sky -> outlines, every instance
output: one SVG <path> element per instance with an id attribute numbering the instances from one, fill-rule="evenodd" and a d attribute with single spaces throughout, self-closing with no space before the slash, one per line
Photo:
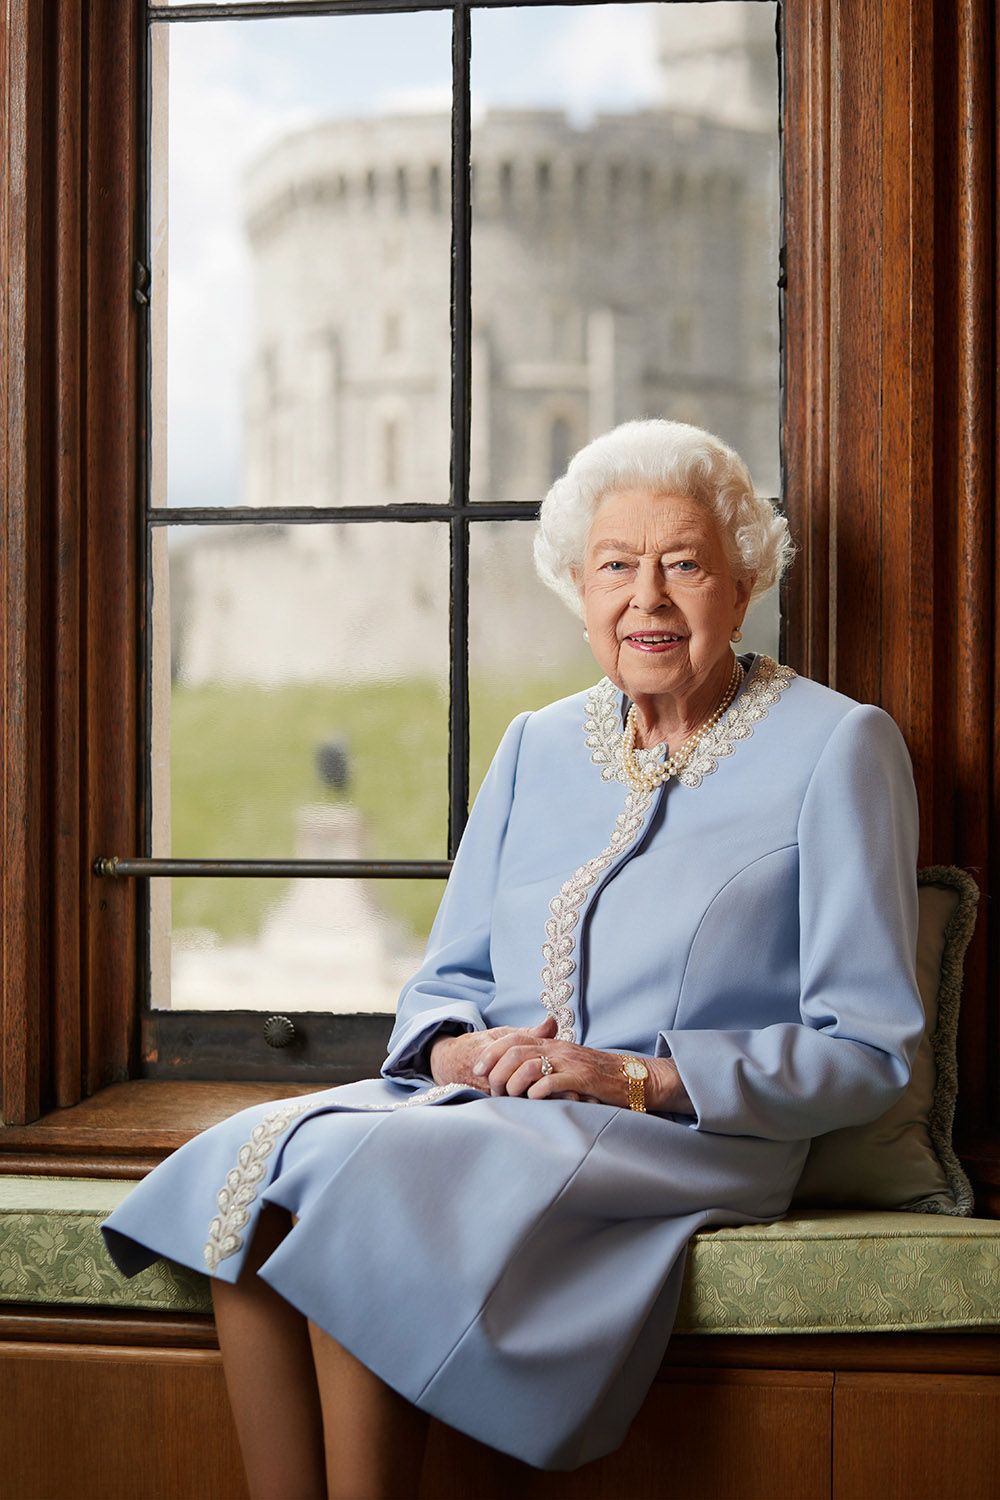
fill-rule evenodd
<path id="1" fill-rule="evenodd" d="M 319 119 L 411 110 L 447 110 L 450 104 L 451 18 L 447 11 L 256 20 L 156 23 L 169 33 L 169 175 L 168 490 L 170 503 L 190 506 L 240 502 L 240 385 L 252 320 L 249 302 L 249 260 L 240 225 L 239 180 L 245 165 L 275 138 Z M 580 125 L 598 110 L 630 110 L 661 102 L 654 27 L 661 5 L 639 4 L 495 8 L 472 12 L 472 122 L 489 106 L 562 108 Z M 705 12 L 697 5 L 677 4 L 674 12 Z"/>
<path id="2" fill-rule="evenodd" d="M 248 257 L 240 226 L 238 183 L 244 164 L 279 135 L 323 118 L 413 110 L 447 111 L 451 102 L 451 17 L 445 12 L 171 24 L 169 28 L 170 201 L 168 410 L 169 414 L 168 489 L 171 504 L 226 504 L 240 501 L 240 379 L 250 322 Z M 563 107 L 581 124 L 595 108 L 627 109 L 655 102 L 657 83 L 652 41 L 652 4 L 498 9 L 473 13 L 473 118 L 489 105 Z"/>

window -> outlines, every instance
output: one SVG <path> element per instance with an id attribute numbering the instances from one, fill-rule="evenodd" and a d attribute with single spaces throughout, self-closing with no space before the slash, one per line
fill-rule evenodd
<path id="1" fill-rule="evenodd" d="M 595 673 L 577 624 L 535 582 L 528 546 L 538 500 L 581 442 L 624 415 L 698 405 L 748 453 L 769 492 L 777 489 L 777 79 L 774 6 L 721 2 L 731 48 L 757 47 L 761 105 L 742 129 L 720 120 L 709 85 L 679 121 L 657 76 L 622 86 L 619 64 L 603 57 L 616 23 L 609 7 L 474 10 L 453 20 L 471 33 L 453 77 L 447 11 L 282 17 L 280 3 L 240 17 L 185 20 L 181 9 L 151 17 L 151 212 L 163 235 L 152 240 L 150 546 L 150 824 L 144 868 L 150 870 L 147 1067 L 156 1074 L 205 1028 L 240 1016 L 250 1044 L 262 1031 L 254 1010 L 295 1012 L 302 1058 L 334 1060 L 347 1015 L 379 1046 L 401 982 L 416 967 L 468 802 L 511 714 L 590 683 Z M 682 162 L 707 186 L 730 160 L 735 131 L 758 216 L 752 226 L 696 195 L 680 220 L 649 211 Z M 681 8 L 643 4 L 628 11 L 628 45 L 670 56 L 693 45 Z M 693 374 L 671 359 L 670 329 L 691 297 L 720 312 L 706 367 Z M 762 421 L 741 425 L 747 378 L 735 375 L 734 332 L 756 347 L 769 332 L 776 357 L 754 375 Z M 465 246 L 449 283 L 450 231 L 438 200 L 450 180 L 454 231 Z M 472 320 L 491 349 L 462 386 Z M 612 200 L 582 205 L 589 165 L 604 173 Z M 708 241 L 718 235 L 740 243 L 740 279 Z M 258 1048 L 258 1066 L 294 1070 L 300 1058 Z M 452 128 L 468 131 L 468 165 L 451 159 Z M 581 87 L 569 59 L 589 55 L 592 83 Z M 367 461 L 354 450 L 366 428 L 372 435 Z M 415 326 L 403 351 L 401 308 Z M 761 629 L 776 651 L 774 612 Z M 679 275 L 675 239 L 689 240 Z"/>
<path id="2" fill-rule="evenodd" d="M 572 454 L 571 432 L 570 425 L 566 418 L 560 416 L 553 419 L 549 429 L 549 439 L 550 449 L 549 466 L 550 478 L 553 483 L 565 470 Z"/>

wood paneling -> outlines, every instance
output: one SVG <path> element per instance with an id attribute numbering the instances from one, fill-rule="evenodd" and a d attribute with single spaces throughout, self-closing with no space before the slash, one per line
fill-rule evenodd
<path id="1" fill-rule="evenodd" d="M 63 1344 L 114 1345 L 218 1349 L 218 1341 L 213 1318 L 209 1315 L 174 1314 L 82 1308 L 69 1308 L 0 1304 L 0 1341 Z"/>
<path id="2" fill-rule="evenodd" d="M 0 305 L 3 309 L 3 382 L 0 386 L 0 498 L 3 544 L 0 555 L 3 700 L 0 775 L 3 779 L 2 938 L 2 1026 L 0 1032 L 3 1100 L 7 1118 L 26 1119 L 38 1114 L 48 992 L 42 934 L 44 905 L 40 880 L 45 805 L 40 773 L 44 744 L 42 657 L 43 581 L 40 507 L 30 502 L 40 493 L 43 479 L 42 380 L 43 219 L 40 201 L 42 153 L 42 0 L 10 0 L 0 35 L 2 105 L 5 125 L 0 190 Z"/>
<path id="3" fill-rule="evenodd" d="M 189 1500 L 203 1496 L 218 1500 L 246 1500 L 247 1492 L 217 1351 L 0 1344 L 0 1466 L 4 1495 L 13 1500 L 168 1500 Z"/>
<path id="4" fill-rule="evenodd" d="M 801 1335 L 677 1335 L 672 1338 L 665 1355 L 664 1370 L 673 1366 L 718 1368 L 853 1371 L 879 1370 L 884 1378 L 892 1372 L 911 1372 L 1000 1375 L 1000 1334 L 994 1331 L 962 1330 L 952 1332 L 893 1334 L 882 1333 Z"/>
<path id="5" fill-rule="evenodd" d="M 139 967 L 136 886 L 129 882 L 97 884 L 89 870 L 94 847 L 137 847 L 140 801 L 140 592 L 137 454 L 143 436 L 137 397 L 138 324 L 133 289 L 137 239 L 142 7 L 137 0 L 98 6 L 83 0 L 10 0 L 0 19 L 0 279 L 4 333 L 0 417 L 0 502 L 4 547 L 0 548 L 3 682 L 0 748 L 3 781 L 2 1118 L 12 1124 L 29 1120 L 53 1105 L 71 1105 L 98 1086 L 127 1077 L 137 1044 L 134 1013 Z"/>
<path id="6" fill-rule="evenodd" d="M 896 1375 L 890 1382 L 876 1374 L 838 1375 L 834 1391 L 834 1495 L 837 1500 L 871 1500 L 872 1496 L 901 1497 L 911 1500 L 995 1500 L 1000 1490 L 1000 1380 L 975 1377 Z"/>
<path id="7" fill-rule="evenodd" d="M 832 1375 L 821 1373 L 676 1370 L 654 1386 L 620 1451 L 569 1474 L 542 1474 L 435 1423 L 432 1427 L 419 1500 L 462 1494 L 484 1500 L 607 1500 L 614 1495 L 646 1499 L 687 1496 L 689 1500 L 774 1500 L 822 1500 L 830 1495 Z"/>
<path id="8" fill-rule="evenodd" d="M 85 692 L 82 724 L 85 798 L 80 920 L 84 946 L 83 985 L 69 996 L 60 1024 L 82 1028 L 83 1073 L 72 1096 L 53 1100 L 62 1105 L 128 1076 L 138 1054 L 136 1011 L 144 949 L 139 926 L 140 890 L 136 882 L 97 881 L 91 864 L 99 850 L 141 848 L 143 639 L 142 511 L 138 461 L 146 443 L 146 416 L 139 400 L 140 306 L 134 297 L 143 197 L 141 189 L 142 78 L 145 55 L 144 5 L 129 0 L 113 5 L 87 3 L 87 272 L 84 292 L 88 335 L 81 357 L 86 396 L 86 497 Z"/>
<path id="9" fill-rule="evenodd" d="M 787 4 L 782 11 L 785 279 L 783 302 L 785 420 L 783 426 L 785 491 L 798 554 L 786 584 L 784 603 L 787 660 L 806 675 L 825 682 L 829 679 L 831 590 L 828 563 L 830 552 L 830 478 L 829 411 L 830 326 L 830 140 L 831 104 L 829 0 L 814 0 L 807 4 Z"/>
<path id="10" fill-rule="evenodd" d="M 976 1183 L 979 1213 L 1000 1212 L 1000 879 L 998 871 L 998 637 L 996 492 L 996 185 L 995 8 L 986 0 L 872 5 L 864 0 L 787 0 L 785 106 L 787 255 L 785 429 L 788 507 L 799 556 L 788 589 L 788 660 L 798 669 L 862 700 L 880 703 L 898 722 L 910 747 L 921 808 L 921 863 L 955 863 L 971 870 L 985 894 L 968 958 L 960 1033 L 959 1148 Z"/>
<path id="11" fill-rule="evenodd" d="M 74 1161 L 84 1175 L 142 1177 L 153 1165 L 197 1133 L 250 1106 L 315 1091 L 315 1084 L 227 1082 L 219 1083 L 135 1080 L 128 1083 L 111 1085 L 73 1107 L 52 1111 L 28 1126 L 0 1126 L 0 1158 L 4 1171 L 40 1172 L 66 1172 Z"/>
<path id="12" fill-rule="evenodd" d="M 993 1500 L 1000 1466 L 1000 1381 L 996 1336 L 922 1335 L 910 1346 L 915 1365 L 923 1359 L 925 1374 L 889 1369 L 906 1340 L 876 1335 L 864 1338 L 677 1339 L 626 1441 L 617 1453 L 569 1474 L 542 1474 L 438 1424 L 432 1424 L 420 1500 L 458 1495 L 473 1500 L 603 1500 L 622 1494 L 645 1500 L 680 1495 L 696 1500 L 823 1500 L 870 1500 L 873 1495 L 921 1500 Z M 246 1490 L 210 1320 L 81 1311 L 75 1314 L 26 1309 L 0 1314 L 0 1472 L 11 1500 L 184 1499 L 208 1493 L 216 1500 L 242 1500 Z M 994 1375 L 939 1373 L 945 1369 L 991 1367 Z M 767 1351 L 771 1368 L 750 1367 Z M 877 1368 L 860 1372 L 850 1367 L 858 1359 Z M 795 1345 L 801 1369 L 787 1368 Z"/>

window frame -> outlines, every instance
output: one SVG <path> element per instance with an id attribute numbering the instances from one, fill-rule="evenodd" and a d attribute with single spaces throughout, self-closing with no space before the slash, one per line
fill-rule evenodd
<path id="1" fill-rule="evenodd" d="M 980 1212 L 1000 1213 L 1000 922 L 997 918 L 1000 784 L 993 747 L 1000 708 L 994 470 L 997 432 L 994 382 L 997 111 L 992 76 L 996 24 L 988 0 L 957 0 L 951 15 L 904 0 L 784 0 L 783 138 L 785 167 L 784 460 L 787 505 L 800 556 L 789 585 L 787 660 L 800 671 L 892 712 L 909 742 L 922 809 L 921 861 L 971 865 L 988 895 L 968 960 L 960 1035 L 959 1152 L 977 1187 Z M 205 1090 L 231 1108 L 237 1086 L 156 1083 L 139 1079 L 140 931 L 136 883 L 95 874 L 98 855 L 139 848 L 143 796 L 139 736 L 143 652 L 138 491 L 147 420 L 139 402 L 142 271 L 141 74 L 146 28 L 139 0 L 108 7 L 91 0 L 8 0 L 0 26 L 0 321 L 5 339 L 0 381 L 0 642 L 3 662 L 2 1089 L 4 1170 L 109 1170 L 150 1159 L 206 1118 Z M 130 1101 L 159 1099 L 172 1124 L 142 1131 Z M 284 15 L 318 8 L 289 0 Z"/>
<path id="2" fill-rule="evenodd" d="M 530 501 L 488 502 L 470 501 L 471 364 L 472 358 L 471 260 L 473 193 L 471 150 L 471 37 L 475 5 L 432 0 L 419 9 L 450 12 L 452 21 L 450 378 L 451 382 L 451 435 L 450 494 L 442 503 L 380 503 L 322 508 L 302 506 L 153 506 L 149 473 L 142 473 L 142 506 L 149 532 L 143 551 L 147 580 L 152 570 L 150 543 L 158 527 L 387 523 L 448 526 L 450 570 L 447 859 L 326 861 L 306 867 L 301 860 L 166 859 L 150 857 L 152 783 L 146 774 L 142 854 L 105 855 L 102 867 L 112 877 L 140 880 L 140 910 L 144 915 L 146 973 L 151 971 L 150 876 L 181 874 L 237 879 L 256 874 L 424 878 L 446 878 L 466 821 L 470 786 L 469 580 L 471 528 L 478 523 L 531 521 L 538 517 L 538 504 Z M 264 1040 L 270 1010 L 256 1009 L 203 1012 L 152 1008 L 147 1001 L 141 1012 L 141 1067 L 144 1076 L 158 1078 L 273 1078 L 277 1081 L 310 1078 L 335 1083 L 379 1072 L 392 1022 L 391 1014 L 292 1012 L 294 1040 L 278 1051 Z M 147 126 L 145 166 L 152 162 L 156 116 L 153 99 L 154 27 L 252 17 L 284 18 L 300 9 L 286 0 L 254 0 L 253 5 L 149 5 L 143 88 Z M 150 432 L 153 419 L 153 319 L 143 305 L 142 330 L 150 389 L 146 402 Z M 146 280 L 153 280 L 151 257 L 152 184 L 146 180 L 151 212 L 143 221 Z M 352 13 L 385 13 L 383 0 L 353 0 Z M 152 682 L 146 682 L 144 738 L 149 745 L 152 731 Z M 333 16 L 345 6 L 314 0 L 307 13 Z M 152 646 L 151 590 L 145 585 L 147 645 Z M 549 162 L 535 163 L 540 184 Z"/>

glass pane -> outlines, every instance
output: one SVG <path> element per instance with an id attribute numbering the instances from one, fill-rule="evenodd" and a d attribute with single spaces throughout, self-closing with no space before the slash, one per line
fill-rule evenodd
<path id="1" fill-rule="evenodd" d="M 473 10 L 473 337 L 471 498 L 478 501 L 538 500 L 582 443 L 626 419 L 659 414 L 709 427 L 742 452 L 762 494 L 779 494 L 778 248 L 780 239 L 778 107 L 775 3 L 712 3 L 514 7 Z"/>
<path id="2" fill-rule="evenodd" d="M 447 849 L 448 533 L 438 523 L 279 526 L 261 525 L 160 527 L 153 531 L 153 855 L 180 858 L 263 858 L 336 857 L 444 858 Z"/>
<path id="3" fill-rule="evenodd" d="M 450 15 L 445 12 L 158 24 L 152 28 L 152 501 L 155 506 L 332 506 L 448 499 L 450 433 Z"/>
<path id="4" fill-rule="evenodd" d="M 307 879 L 283 880 L 201 878 L 151 881 L 151 1002 L 154 1008 L 194 1010 L 250 1009 L 347 1013 L 394 1011 L 399 991 L 418 966 L 443 887 L 443 881 Z M 313 807 L 306 819 L 315 848 L 336 845 L 343 833 L 337 826 L 343 808 Z"/>
<path id="5" fill-rule="evenodd" d="M 540 706 L 592 685 L 603 675 L 583 638 L 583 624 L 537 577 L 532 560 L 533 522 L 475 522 L 470 532 L 470 797 L 475 795 L 505 728 L 517 713 Z"/>

